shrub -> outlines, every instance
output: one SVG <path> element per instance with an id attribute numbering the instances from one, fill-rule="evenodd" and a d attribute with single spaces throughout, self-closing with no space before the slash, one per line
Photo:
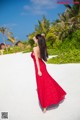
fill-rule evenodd
<path id="1" fill-rule="evenodd" d="M 75 50 L 71 50 L 64 52 L 63 52 L 59 54 L 58 55 L 58 56 L 54 58 L 54 57 L 50 59 L 49 59 L 47 63 L 54 63 L 58 64 L 69 63 L 80 63 L 80 51 L 77 49 L 73 49 Z"/>

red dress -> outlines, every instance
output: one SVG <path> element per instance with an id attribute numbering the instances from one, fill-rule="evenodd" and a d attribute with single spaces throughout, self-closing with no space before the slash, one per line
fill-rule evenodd
<path id="1" fill-rule="evenodd" d="M 40 58 L 39 59 L 40 69 L 42 73 L 42 76 L 39 76 L 38 73 L 36 62 L 35 57 L 33 53 L 32 51 L 31 56 L 33 58 L 35 70 L 36 79 L 37 87 L 38 96 L 41 107 L 44 108 L 49 106 L 53 104 L 57 104 L 62 100 L 63 100 L 66 94 L 66 93 L 55 80 L 51 77 L 46 68 L 46 65 L 44 61 Z"/>

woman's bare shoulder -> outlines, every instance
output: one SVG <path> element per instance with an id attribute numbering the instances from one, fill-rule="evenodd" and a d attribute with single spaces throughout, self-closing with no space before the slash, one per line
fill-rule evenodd
<path id="1" fill-rule="evenodd" d="M 38 51 L 40 49 L 37 47 L 33 47 L 33 51 Z"/>
<path id="2" fill-rule="evenodd" d="M 38 47 L 34 47 L 33 49 L 34 53 L 34 55 L 39 56 L 39 48 Z"/>

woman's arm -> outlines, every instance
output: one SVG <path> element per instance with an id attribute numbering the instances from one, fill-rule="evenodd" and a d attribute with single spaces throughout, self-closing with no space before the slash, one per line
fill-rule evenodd
<path id="1" fill-rule="evenodd" d="M 37 48 L 33 48 L 34 53 L 36 61 L 38 71 L 38 75 L 41 76 L 42 76 L 42 74 L 40 70 L 40 66 L 38 56 Z"/>

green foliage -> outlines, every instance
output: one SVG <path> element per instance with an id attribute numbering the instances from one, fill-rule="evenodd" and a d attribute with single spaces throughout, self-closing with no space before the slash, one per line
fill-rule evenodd
<path id="1" fill-rule="evenodd" d="M 32 46 L 31 48 L 27 48 L 27 47 L 24 43 L 24 46 L 22 48 L 18 46 L 13 46 L 9 48 L 8 49 L 8 53 L 5 48 L 3 54 L 8 54 L 20 52 L 26 53 L 27 52 L 31 52 L 32 50 Z"/>
<path id="2" fill-rule="evenodd" d="M 59 49 L 62 43 L 62 41 L 58 39 L 57 38 L 53 45 L 53 48 L 56 49 L 58 48 Z"/>
<path id="3" fill-rule="evenodd" d="M 28 43 L 28 41 L 22 41 L 21 40 L 22 44 L 27 45 Z"/>
<path id="4" fill-rule="evenodd" d="M 72 35 L 72 39 L 74 42 L 75 48 L 80 49 L 80 30 L 76 30 Z"/>
<path id="5" fill-rule="evenodd" d="M 24 49 L 23 53 L 27 53 L 32 51 L 34 49 L 30 48 L 25 50 Z"/>
<path id="6" fill-rule="evenodd" d="M 49 59 L 47 63 L 58 64 L 71 63 L 80 63 L 80 51 L 76 49 L 72 50 L 70 50 L 66 52 L 63 52 L 57 55 L 59 56 L 56 57 L 52 57 L 54 58 Z"/>
<path id="7" fill-rule="evenodd" d="M 32 34 L 27 35 L 28 39 L 29 40 L 30 40 L 34 37 L 36 33 L 34 32 L 30 33 Z"/>
<path id="8" fill-rule="evenodd" d="M 53 47 L 53 41 L 51 40 L 47 40 L 46 43 L 48 49 L 54 48 Z"/>
<path id="9" fill-rule="evenodd" d="M 57 55 L 61 53 L 62 52 L 58 49 L 55 49 L 51 48 L 53 49 L 46 49 L 48 50 L 48 54 L 51 55 Z"/>
<path id="10" fill-rule="evenodd" d="M 19 46 L 16 46 L 8 48 L 8 53 L 5 51 L 7 50 L 4 50 L 4 54 L 9 54 L 14 53 L 21 52 L 22 50 Z"/>
<path id="11" fill-rule="evenodd" d="M 48 54 L 51 55 L 58 55 L 58 56 L 54 58 L 54 57 L 50 59 L 49 59 L 47 63 L 54 63 L 58 64 L 69 63 L 80 63 L 80 30 L 76 30 L 76 31 L 69 35 L 68 36 L 65 40 L 64 38 L 64 41 L 60 41 L 60 40 L 55 41 L 54 45 L 53 43 L 53 48 L 55 49 L 48 49 Z"/>
<path id="12" fill-rule="evenodd" d="M 76 49 L 74 48 L 79 49 L 80 49 L 80 30 L 77 30 L 70 35 L 67 35 L 69 36 L 65 39 L 64 40 L 61 46 L 61 49 Z"/>
<path id="13" fill-rule="evenodd" d="M 44 33 L 46 35 L 48 33 L 50 25 L 50 21 L 45 18 L 47 17 L 43 16 L 41 22 L 39 19 L 38 21 L 38 25 L 35 26 L 35 33 L 38 34 Z"/>
<path id="14" fill-rule="evenodd" d="M 46 36 L 46 40 L 52 40 L 54 43 L 56 39 L 56 35 L 50 31 L 49 31 L 47 35 Z"/>
<path id="15" fill-rule="evenodd" d="M 29 39 L 31 40 L 28 40 L 28 44 L 32 45 L 30 46 L 33 47 L 34 43 L 33 39 Z"/>

